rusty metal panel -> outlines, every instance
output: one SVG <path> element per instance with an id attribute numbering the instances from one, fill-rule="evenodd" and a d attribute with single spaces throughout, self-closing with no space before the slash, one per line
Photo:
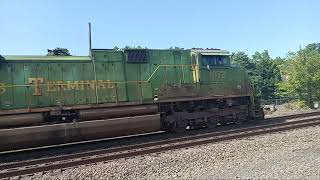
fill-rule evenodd
<path id="1" fill-rule="evenodd" d="M 135 101 L 142 100 L 141 88 L 140 84 L 142 84 L 136 81 L 141 81 L 140 67 L 139 64 L 130 64 L 126 63 L 125 68 L 126 66 L 126 75 L 128 83 L 127 84 L 128 95 L 129 101 Z"/>
<path id="2" fill-rule="evenodd" d="M 125 85 L 126 80 L 124 72 L 124 64 L 123 53 L 122 51 L 104 50 L 94 51 L 94 58 L 95 58 L 98 89 L 99 103 L 107 102 L 111 102 L 126 101 L 128 100 L 126 92 L 126 83 Z"/>
<path id="3" fill-rule="evenodd" d="M 81 72 L 79 80 L 80 83 L 83 83 L 82 89 L 84 92 L 87 105 L 88 104 L 95 104 L 96 102 L 96 95 L 94 79 L 93 67 L 92 63 L 83 63 L 80 72 Z"/>
<path id="4" fill-rule="evenodd" d="M 159 58 L 158 57 L 160 53 L 159 52 L 159 51 L 154 50 L 150 50 L 149 53 L 150 62 L 149 64 L 150 72 L 153 73 L 154 73 L 150 79 L 151 80 L 149 82 L 152 93 L 151 91 L 153 97 L 158 96 L 159 92 L 159 89 L 165 81 L 165 75 L 163 70 L 165 69 L 157 67 L 162 64 Z"/>
<path id="5" fill-rule="evenodd" d="M 65 85 L 61 86 L 61 95 L 64 99 L 64 105 L 72 105 L 76 103 L 75 99 L 76 95 L 76 87 L 74 84 L 75 80 L 74 77 L 75 71 L 77 71 L 75 64 L 76 63 L 63 63 L 62 66 L 62 83 Z M 73 85 L 75 86 L 72 86 Z"/>
<path id="6" fill-rule="evenodd" d="M 37 106 L 40 107 L 44 107 L 49 106 L 51 105 L 50 101 L 50 97 L 49 93 L 51 93 L 47 91 L 47 87 L 43 85 L 41 85 L 42 84 L 46 83 L 47 80 L 49 76 L 48 67 L 48 63 L 36 63 L 36 76 L 30 77 L 31 78 L 37 78 L 34 80 L 38 82 L 34 82 L 33 80 L 32 84 L 35 85 L 35 83 L 41 82 L 40 83 L 40 89 L 39 90 L 40 94 L 35 96 L 37 96 Z M 36 92 L 37 87 L 34 87 L 35 89 L 34 95 Z M 61 67 L 63 67 L 62 64 Z M 60 73 L 61 75 L 61 72 Z M 29 80 L 30 82 L 30 79 Z"/>
<path id="7" fill-rule="evenodd" d="M 35 85 L 37 81 L 41 81 L 41 79 L 37 79 L 37 64 L 35 63 L 29 63 L 29 65 L 26 69 L 25 67 L 25 81 L 27 85 L 30 85 L 27 91 L 28 101 L 28 107 L 31 108 L 38 107 L 38 96 L 42 95 L 41 94 L 41 89 L 39 86 L 35 86 Z"/>
<path id="8" fill-rule="evenodd" d="M 123 57 L 124 57 L 122 52 L 117 51 L 112 54 L 112 58 L 113 56 L 115 60 L 116 58 L 118 61 L 114 63 L 114 68 L 113 68 L 115 76 L 111 79 L 110 79 L 111 81 L 122 82 L 120 83 L 115 83 L 113 87 L 115 95 L 117 101 L 128 101 L 127 88 L 127 87 L 126 83 L 122 83 L 124 82 L 128 81 L 126 76 L 125 73 L 125 61 Z"/>
<path id="9" fill-rule="evenodd" d="M 105 70 L 107 74 L 107 80 L 111 82 L 116 82 L 116 75 L 115 62 L 107 62 L 109 63 L 105 66 Z M 115 83 L 110 83 L 112 84 L 108 84 L 108 86 L 106 90 L 108 94 L 107 100 L 109 101 L 107 102 L 116 102 L 117 100 L 117 84 Z"/>
<path id="10" fill-rule="evenodd" d="M 49 69 L 49 75 L 46 81 L 48 84 L 46 88 L 49 95 L 51 105 L 53 106 L 62 105 L 64 101 L 64 97 L 62 95 L 61 89 L 58 84 L 59 83 L 63 80 L 62 65 L 61 63 L 50 63 L 49 65 L 48 63 Z"/>
<path id="11" fill-rule="evenodd" d="M 193 79 L 192 68 L 191 66 L 187 67 L 181 67 L 181 68 L 183 74 L 182 75 L 182 83 L 193 83 Z M 185 64 L 186 65 L 191 64 L 191 55 L 189 51 L 181 51 L 181 64 Z"/>
<path id="12" fill-rule="evenodd" d="M 173 70 L 174 74 L 175 72 L 175 80 L 176 82 L 174 83 L 180 84 L 184 82 L 183 71 L 183 67 L 178 67 L 180 66 L 175 67 L 174 65 Z M 175 65 L 177 65 L 182 64 L 181 59 L 181 52 L 179 51 L 174 51 L 172 52 L 173 56 L 173 61 Z"/>
<path id="13" fill-rule="evenodd" d="M 247 90 L 244 71 L 238 68 L 224 67 L 226 68 L 212 68 L 208 69 L 204 67 L 200 68 L 201 74 L 201 84 L 200 95 L 205 96 L 203 95 L 218 96 L 239 95 L 243 95 L 247 94 Z"/>
<path id="14" fill-rule="evenodd" d="M 29 79 L 31 75 L 32 69 L 32 67 L 30 63 L 26 63 L 25 62 L 23 71 L 24 76 L 23 77 L 24 81 L 23 85 L 28 85 L 29 83 Z M 33 92 L 29 86 L 24 86 L 25 90 L 26 108 L 30 108 L 32 103 L 31 102 L 31 97 L 33 93 Z"/>
<path id="15" fill-rule="evenodd" d="M 168 85 L 162 86 L 159 88 L 158 95 L 160 100 L 164 99 L 173 98 L 190 97 L 196 97 L 198 94 L 198 89 L 196 85 L 194 84 L 184 84 L 180 85 Z"/>
<path id="16" fill-rule="evenodd" d="M 165 77 L 164 68 L 158 68 L 158 66 L 162 64 L 160 57 L 159 59 L 160 53 L 160 51 L 152 50 L 149 51 L 150 63 L 150 72 L 155 72 L 153 76 L 151 77 L 150 82 L 153 88 L 154 89 L 160 87 L 164 82 L 165 84 Z"/>
<path id="17" fill-rule="evenodd" d="M 8 87 L 9 88 L 2 88 L 1 91 L 1 97 L 0 95 L 1 101 L 1 109 L 10 109 L 14 108 L 14 106 L 13 93 L 12 88 Z M 11 85 L 12 83 L 12 64 L 6 63 L 0 65 L 0 81 L 2 85 Z"/>
<path id="18" fill-rule="evenodd" d="M 97 82 L 98 100 L 99 104 L 100 103 L 110 102 L 111 100 L 108 95 L 110 92 L 108 91 L 108 87 L 110 87 L 106 82 L 105 80 L 107 80 L 107 74 L 106 69 L 105 69 L 108 64 L 104 62 L 96 62 L 96 66 Z"/>
<path id="19" fill-rule="evenodd" d="M 166 66 L 164 67 L 164 71 L 166 78 L 166 83 L 169 84 L 175 84 L 179 83 L 179 77 L 177 72 L 177 67 L 173 66 Z M 169 65 L 175 65 L 175 58 L 173 56 L 173 51 L 167 50 L 164 50 L 160 51 L 160 57 L 162 64 Z"/>
<path id="20" fill-rule="evenodd" d="M 150 82 L 143 82 L 145 83 L 141 83 L 141 93 L 143 97 L 144 100 L 149 100 L 153 99 L 153 92 L 152 87 Z M 152 72 L 150 66 L 150 64 L 139 64 L 140 68 L 140 72 L 142 81 L 145 81 L 151 76 Z"/>
<path id="21" fill-rule="evenodd" d="M 193 80 L 191 68 L 190 63 L 191 65 L 191 60 L 190 51 L 182 50 L 150 50 L 150 67 L 151 71 L 157 70 L 152 79 L 150 84 L 152 85 L 153 94 L 158 95 L 160 99 L 172 97 L 187 97 L 193 96 L 198 93 L 196 93 L 196 84 L 193 84 Z"/>
<path id="22" fill-rule="evenodd" d="M 13 93 L 14 107 L 17 108 L 25 108 L 27 107 L 26 96 L 26 88 L 21 86 L 17 86 L 13 87 Z M 14 63 L 12 67 L 12 74 L 14 74 L 14 76 L 12 76 L 12 84 L 25 84 L 24 77 L 24 64 L 22 63 Z"/>
<path id="23" fill-rule="evenodd" d="M 71 70 L 73 71 L 69 72 L 68 76 L 67 77 L 64 73 L 64 79 L 67 80 L 67 84 L 68 84 L 66 88 L 69 92 L 70 96 L 70 98 L 73 98 L 72 102 L 75 104 L 84 104 L 85 100 L 86 93 L 84 91 L 84 85 L 79 83 L 83 83 L 82 82 L 80 78 L 81 75 L 80 74 L 82 73 L 83 63 L 78 62 L 70 64 L 70 66 L 72 66 Z"/>
<path id="24" fill-rule="evenodd" d="M 246 74 L 244 69 L 243 68 L 239 68 L 233 67 L 235 68 L 230 68 L 229 71 L 230 73 L 228 74 L 232 74 L 232 76 L 228 78 L 230 79 L 229 81 L 232 87 L 231 88 L 235 94 L 249 94 L 248 88 L 248 84 Z M 231 73 L 232 72 L 234 73 Z"/>
<path id="25" fill-rule="evenodd" d="M 225 96 L 226 93 L 227 95 L 226 91 L 228 91 L 228 90 L 225 85 L 226 84 L 201 84 L 200 87 L 199 92 L 199 96 L 221 96 L 219 97 Z"/>

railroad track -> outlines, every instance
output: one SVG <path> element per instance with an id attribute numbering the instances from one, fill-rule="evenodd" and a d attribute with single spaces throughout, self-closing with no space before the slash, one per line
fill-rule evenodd
<path id="1" fill-rule="evenodd" d="M 117 159 L 137 156 L 146 154 L 163 152 L 172 150 L 200 145 L 215 142 L 223 141 L 240 138 L 253 136 L 282 131 L 306 127 L 311 126 L 320 125 L 320 121 L 319 112 L 305 114 L 293 115 L 282 117 L 272 118 L 273 124 L 262 125 L 226 131 L 209 133 L 188 137 L 158 141 L 141 144 L 115 148 L 99 150 L 74 154 L 39 159 L 0 165 L 0 178 L 7 178 L 15 176 L 19 176 L 61 169 L 65 169 L 78 166 L 98 163 Z M 282 122 L 280 121 L 286 119 L 301 118 L 305 116 L 311 116 L 299 120 L 287 122 Z"/>

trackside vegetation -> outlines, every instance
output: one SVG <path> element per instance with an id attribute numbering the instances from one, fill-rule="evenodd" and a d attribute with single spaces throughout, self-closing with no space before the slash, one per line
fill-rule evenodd
<path id="1" fill-rule="evenodd" d="M 251 57 L 244 52 L 237 52 L 232 54 L 232 63 L 237 66 L 240 66 L 246 69 L 253 84 L 255 91 L 255 95 L 262 99 L 267 99 L 289 97 L 297 97 L 306 105 L 311 108 L 313 107 L 313 103 L 320 101 L 320 43 L 312 43 L 303 48 L 295 52 L 288 52 L 286 57 L 282 58 L 282 57 L 271 58 L 267 50 L 253 54 Z"/>

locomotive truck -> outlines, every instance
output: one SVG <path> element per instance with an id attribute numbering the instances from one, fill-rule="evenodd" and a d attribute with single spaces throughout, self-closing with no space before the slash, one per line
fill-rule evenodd
<path id="1" fill-rule="evenodd" d="M 229 51 L 217 49 L 127 49 L 123 50 L 105 49 L 91 49 L 90 56 L 32 56 L 12 55 L 0 56 L 0 151 L 71 142 L 159 131 L 181 132 L 190 129 L 207 127 L 212 128 L 220 124 L 233 123 L 240 124 L 245 121 L 264 117 L 263 111 L 255 100 L 248 76 L 243 68 L 231 66 Z"/>

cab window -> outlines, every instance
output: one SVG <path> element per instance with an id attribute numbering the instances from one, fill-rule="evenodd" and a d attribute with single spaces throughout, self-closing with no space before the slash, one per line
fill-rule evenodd
<path id="1" fill-rule="evenodd" d="M 229 64 L 228 60 L 228 56 L 220 56 L 214 55 L 216 56 L 210 55 L 203 55 L 202 58 L 202 65 L 205 66 L 225 66 Z"/>

